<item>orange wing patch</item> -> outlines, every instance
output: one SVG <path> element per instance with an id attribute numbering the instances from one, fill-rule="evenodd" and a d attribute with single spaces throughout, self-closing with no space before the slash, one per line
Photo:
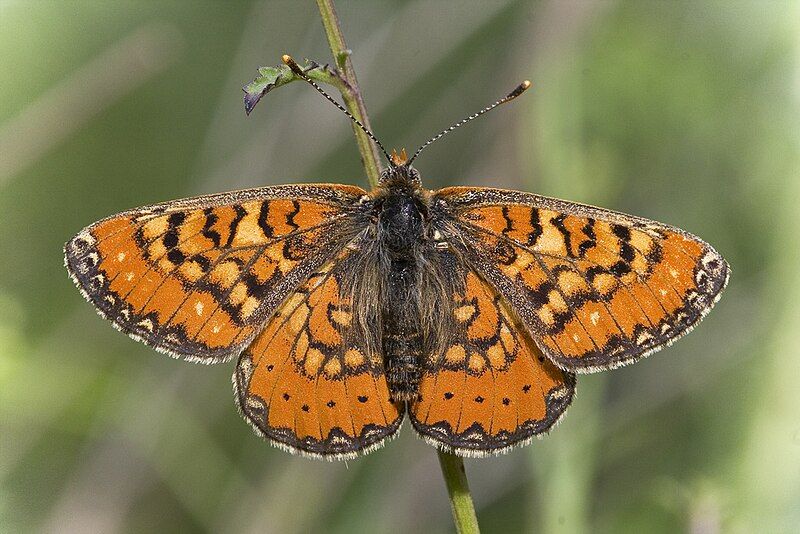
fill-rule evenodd
<path id="1" fill-rule="evenodd" d="M 519 192 L 485 189 L 449 188 L 436 193 L 446 205 L 456 227 L 466 240 L 465 254 L 515 308 L 543 352 L 560 367 L 575 371 L 596 371 L 628 363 L 659 349 L 687 332 L 710 310 L 727 282 L 729 267 L 723 258 L 709 245 L 693 235 L 659 223 L 614 212 Z"/>
<path id="2" fill-rule="evenodd" d="M 464 293 L 456 296 L 454 312 L 455 327 L 450 346 L 440 358 L 426 363 L 420 385 L 420 399 L 410 405 L 413 426 L 421 436 L 438 446 L 466 456 L 480 456 L 497 453 L 527 442 L 535 435 L 547 431 L 566 410 L 574 395 L 574 376 L 558 368 L 543 357 L 522 327 L 516 323 L 500 296 L 472 271 L 465 276 Z"/>
<path id="3" fill-rule="evenodd" d="M 236 395 L 242 414 L 257 432 L 281 448 L 306 455 L 337 459 L 350 458 L 378 447 L 398 430 L 404 414 L 404 403 L 391 403 L 381 359 L 370 360 L 352 330 L 350 300 L 341 295 L 339 276 L 343 270 L 342 259 L 350 252 L 346 252 L 335 261 L 328 264 L 315 274 L 279 308 L 264 330 L 241 356 L 234 377 Z"/>
<path id="4" fill-rule="evenodd" d="M 65 245 L 66 266 L 84 296 L 121 330 L 159 350 L 191 360 L 209 362 L 219 361 L 239 352 L 255 335 L 261 323 L 287 295 L 346 243 L 349 237 L 339 230 L 349 225 L 335 225 L 352 214 L 351 207 L 364 192 L 358 188 L 346 186 L 279 186 L 165 203 L 126 212 L 89 226 Z"/>

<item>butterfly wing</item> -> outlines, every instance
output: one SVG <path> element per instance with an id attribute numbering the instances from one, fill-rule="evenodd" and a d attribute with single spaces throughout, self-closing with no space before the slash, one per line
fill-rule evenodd
<path id="1" fill-rule="evenodd" d="M 171 355 L 208 363 L 220 361 L 239 353 L 252 339 L 279 304 L 325 262 L 335 255 L 359 228 L 355 205 L 365 192 L 357 187 L 337 185 L 295 185 L 268 187 L 163 203 L 128 211 L 97 222 L 78 233 L 65 246 L 65 266 L 84 296 L 97 307 L 99 313 L 128 335 Z"/>
<path id="2" fill-rule="evenodd" d="M 452 262 L 462 280 L 461 289 L 454 297 L 453 315 L 447 348 L 443 354 L 425 363 L 420 384 L 420 400 L 411 403 L 410 414 L 413 426 L 422 437 L 438 446 L 465 456 L 481 456 L 506 450 L 516 445 L 523 445 L 535 435 L 545 432 L 557 422 L 572 400 L 575 386 L 574 375 L 559 368 L 542 356 L 523 326 L 518 324 L 503 298 L 484 280 L 460 262 Z"/>
<path id="3" fill-rule="evenodd" d="M 446 188 L 435 193 L 434 202 L 446 231 L 461 237 L 453 242 L 475 267 L 511 304 L 544 354 L 562 368 L 579 372 L 590 372 L 624 365 L 663 347 L 689 331 L 713 306 L 729 278 L 729 265 L 711 246 L 687 232 L 660 223 L 607 210 L 514 191 L 472 188 Z"/>
<path id="4" fill-rule="evenodd" d="M 380 355 L 368 356 L 363 337 L 355 333 L 351 298 L 343 288 L 348 286 L 345 276 L 359 276 L 349 261 L 352 250 L 347 248 L 334 262 L 329 262 L 313 275 L 281 305 L 266 327 L 240 357 L 233 379 L 236 398 L 242 414 L 257 433 L 283 449 L 304 455 L 336 459 L 350 458 L 377 448 L 399 429 L 404 413 L 404 403 L 391 403 Z"/>

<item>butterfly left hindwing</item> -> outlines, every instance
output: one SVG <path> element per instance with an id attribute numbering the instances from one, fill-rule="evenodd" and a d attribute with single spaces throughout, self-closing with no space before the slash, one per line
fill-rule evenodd
<path id="1" fill-rule="evenodd" d="M 233 379 L 237 402 L 242 414 L 255 430 L 274 444 L 291 452 L 331 459 L 350 458 L 378 447 L 399 429 L 405 410 L 404 403 L 391 403 L 380 354 L 370 355 L 364 344 L 364 337 L 355 334 L 352 301 L 343 289 L 347 284 L 347 278 L 356 275 L 349 260 L 353 250 L 347 249 L 334 260 L 326 264 L 282 304 L 261 333 L 240 357 Z"/>

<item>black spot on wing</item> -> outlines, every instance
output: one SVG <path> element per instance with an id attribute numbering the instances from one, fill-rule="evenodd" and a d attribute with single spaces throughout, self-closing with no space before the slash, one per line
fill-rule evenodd
<path id="1" fill-rule="evenodd" d="M 534 289 L 528 289 L 527 296 L 533 306 L 539 308 L 549 303 L 549 293 L 555 289 L 555 287 L 550 281 L 545 281 L 536 288 Z"/>
<path id="2" fill-rule="evenodd" d="M 168 219 L 168 223 L 170 227 L 177 227 L 181 225 L 185 220 L 186 216 L 185 212 L 178 211 L 169 215 Z"/>
<path id="3" fill-rule="evenodd" d="M 517 260 L 517 254 L 513 246 L 505 240 L 498 240 L 495 246 L 494 252 L 497 260 L 505 265 L 511 265 Z"/>
<path id="4" fill-rule="evenodd" d="M 172 248 L 167 254 L 168 259 L 173 265 L 177 266 L 182 264 L 185 260 L 185 256 L 178 248 Z"/>
<path id="5" fill-rule="evenodd" d="M 614 276 L 619 277 L 631 272 L 631 267 L 628 262 L 622 261 L 618 261 L 609 268 L 609 272 L 611 272 Z"/>
<path id="6" fill-rule="evenodd" d="M 178 231 L 180 226 L 185 220 L 186 216 L 185 212 L 176 212 L 168 216 L 168 228 L 162 238 L 162 242 L 166 250 L 168 250 L 167 257 L 174 265 L 180 265 L 185 259 L 185 255 L 179 250 L 175 249 L 179 242 Z"/>
<path id="7" fill-rule="evenodd" d="M 612 233 L 617 237 L 623 241 L 628 242 L 630 241 L 631 237 L 630 229 L 625 226 L 617 224 L 612 224 Z"/>

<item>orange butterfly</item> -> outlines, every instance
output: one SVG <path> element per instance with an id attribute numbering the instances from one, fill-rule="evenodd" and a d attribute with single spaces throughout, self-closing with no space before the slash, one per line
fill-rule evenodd
<path id="1" fill-rule="evenodd" d="M 424 189 L 412 163 L 422 149 L 448 131 L 519 95 L 528 87 L 527 81 L 506 97 L 439 134 L 409 157 L 393 152 L 377 188 L 369 192 L 347 185 L 285 185 L 204 196 L 152 205 L 115 215 L 84 228 L 65 245 L 66 268 L 84 296 L 120 330 L 160 351 L 195 362 L 216 363 L 239 357 L 232 381 L 238 407 L 257 433 L 285 450 L 315 457 L 346 459 L 377 448 L 398 431 L 407 409 L 416 433 L 436 446 L 466 456 L 483 456 L 523 444 L 555 425 L 573 399 L 576 373 L 605 370 L 636 361 L 687 333 L 713 306 L 729 278 L 729 265 L 710 245 L 678 228 L 616 212 L 522 192 L 485 188 L 452 187 L 433 191 Z M 321 91 L 290 58 L 285 60 L 292 70 Z"/>

